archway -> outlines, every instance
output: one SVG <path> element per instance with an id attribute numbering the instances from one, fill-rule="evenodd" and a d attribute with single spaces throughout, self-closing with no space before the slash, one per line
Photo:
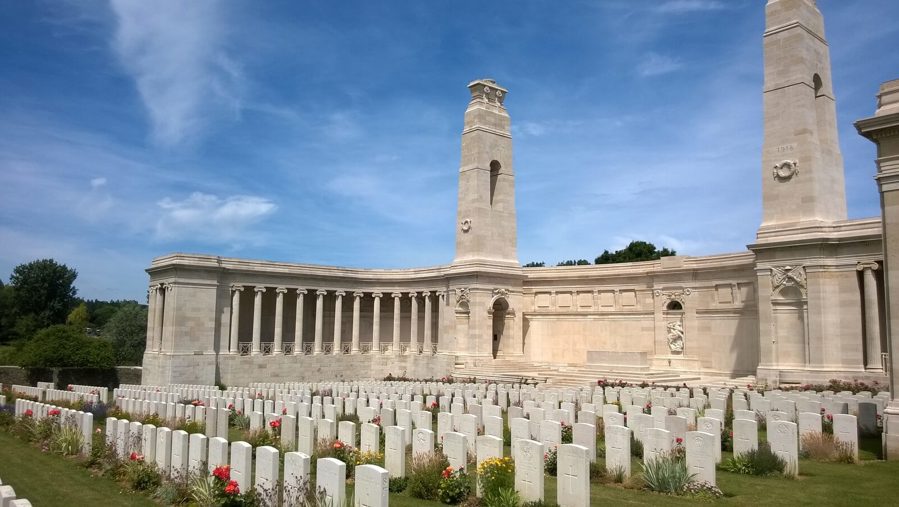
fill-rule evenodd
<path id="1" fill-rule="evenodd" d="M 504 333 L 506 316 L 509 309 L 509 305 L 505 298 L 497 298 L 493 303 L 492 308 L 492 357 L 496 359 L 501 346 Z"/>

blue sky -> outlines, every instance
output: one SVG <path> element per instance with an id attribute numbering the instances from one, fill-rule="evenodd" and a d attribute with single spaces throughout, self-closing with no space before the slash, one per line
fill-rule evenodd
<path id="1" fill-rule="evenodd" d="M 454 1 L 386 2 L 115 1 L 4 2 L 0 17 L 0 275 L 6 281 L 14 265 L 48 256 L 77 269 L 81 297 L 144 299 L 151 258 L 174 251 L 344 266 L 397 268 L 446 264 L 452 260 L 461 126 L 470 80 L 490 76 L 510 91 L 506 104 L 513 119 L 520 261 L 556 261 L 587 258 L 642 238 L 691 256 L 740 251 L 752 242 L 761 217 L 761 116 L 763 0 Z M 819 0 L 830 43 L 850 218 L 878 215 L 873 145 L 856 134 L 851 122 L 873 113 L 879 83 L 899 77 L 899 3 L 894 0 Z"/>

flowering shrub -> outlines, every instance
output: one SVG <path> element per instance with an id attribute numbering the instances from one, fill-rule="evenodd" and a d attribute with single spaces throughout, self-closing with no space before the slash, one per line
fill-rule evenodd
<path id="1" fill-rule="evenodd" d="M 702 482 L 691 482 L 684 486 L 683 494 L 689 496 L 699 499 L 708 499 L 708 500 L 721 498 L 725 495 L 723 493 L 718 487 L 704 481 Z"/>
<path id="2" fill-rule="evenodd" d="M 456 470 L 448 465 L 441 474 L 441 479 L 437 491 L 437 496 L 440 501 L 445 504 L 458 504 L 471 494 L 471 484 L 468 476 L 465 472 L 463 467 Z"/>
<path id="3" fill-rule="evenodd" d="M 136 452 L 131 452 L 129 459 L 131 461 L 141 461 L 145 460 L 143 455 Z"/>
<path id="4" fill-rule="evenodd" d="M 443 477 L 443 473 L 449 465 L 447 458 L 443 454 L 433 453 L 413 455 L 407 490 L 409 495 L 413 497 L 428 500 L 436 500 L 440 482 Z"/>
<path id="5" fill-rule="evenodd" d="M 510 489 L 514 489 L 514 461 L 509 457 L 503 457 L 501 458 L 489 458 L 483 461 L 477 468 L 479 483 L 484 494 L 485 498 L 492 498 L 504 490 Z"/>
<path id="6" fill-rule="evenodd" d="M 208 477 L 199 476 L 192 480 L 190 486 L 190 497 L 196 504 L 204 506 L 222 506 L 233 507 L 249 505 L 256 505 L 260 502 L 255 491 L 242 493 L 237 482 L 230 477 L 230 469 L 226 464 L 214 469 Z"/>
<path id="7" fill-rule="evenodd" d="M 270 421 L 269 425 L 273 434 L 275 434 L 276 437 L 280 435 L 281 419 L 282 418 L 278 418 L 271 421 Z"/>
<path id="8" fill-rule="evenodd" d="M 381 452 L 371 451 L 369 452 L 359 452 L 356 454 L 355 463 L 356 466 L 370 464 L 381 466 L 383 466 L 384 462 L 384 456 Z"/>
<path id="9" fill-rule="evenodd" d="M 561 444 L 571 444 L 573 441 L 573 426 L 568 424 L 564 422 L 561 422 Z"/>
<path id="10" fill-rule="evenodd" d="M 59 416 L 61 413 L 62 412 L 58 409 L 53 408 L 55 409 L 50 409 L 48 412 L 48 416 L 55 417 L 55 416 Z"/>
<path id="11" fill-rule="evenodd" d="M 340 440 L 336 440 L 331 444 L 332 450 L 333 448 L 332 457 L 333 457 L 347 464 L 347 469 L 350 470 L 352 464 L 356 462 L 358 451 L 353 447 L 346 444 Z"/>
<path id="12" fill-rule="evenodd" d="M 545 472 L 549 475 L 555 477 L 557 473 L 557 447 L 551 447 L 544 455 Z"/>
<path id="13" fill-rule="evenodd" d="M 672 456 L 678 459 L 686 459 L 686 450 L 684 444 L 684 439 L 680 437 L 676 437 L 675 441 L 675 445 L 670 452 Z"/>
<path id="14" fill-rule="evenodd" d="M 371 424 L 374 424 L 380 427 L 381 425 L 381 418 L 380 416 L 376 416 L 371 420 Z"/>

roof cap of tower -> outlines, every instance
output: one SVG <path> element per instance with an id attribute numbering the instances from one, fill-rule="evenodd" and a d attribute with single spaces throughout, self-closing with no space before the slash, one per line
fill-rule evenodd
<path id="1" fill-rule="evenodd" d="M 502 105 L 508 92 L 508 90 L 496 84 L 496 81 L 492 79 L 479 79 L 469 83 L 468 87 L 472 95 L 472 100 L 484 100 Z"/>

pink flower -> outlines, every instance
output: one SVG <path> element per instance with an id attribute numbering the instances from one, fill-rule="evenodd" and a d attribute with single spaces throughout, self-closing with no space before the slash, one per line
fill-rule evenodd
<path id="1" fill-rule="evenodd" d="M 48 411 L 48 415 L 51 416 L 59 416 L 61 413 L 62 412 L 58 409 L 51 409 Z"/>
<path id="2" fill-rule="evenodd" d="M 26 409 L 24 413 L 24 416 L 27 417 L 32 417 L 33 415 L 33 411 L 30 409 Z"/>

